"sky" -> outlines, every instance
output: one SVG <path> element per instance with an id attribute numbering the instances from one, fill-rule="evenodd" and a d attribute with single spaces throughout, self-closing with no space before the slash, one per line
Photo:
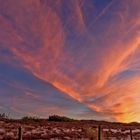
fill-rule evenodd
<path id="1" fill-rule="evenodd" d="M 130 122 L 136 121 L 140 123 L 140 17 L 140 0 L 0 0 L 0 113 L 7 113 L 14 118 L 19 118 L 27 115 L 30 116 L 47 117 L 53 114 L 61 115 L 71 117 L 77 119 L 90 119 L 111 121 Z"/>

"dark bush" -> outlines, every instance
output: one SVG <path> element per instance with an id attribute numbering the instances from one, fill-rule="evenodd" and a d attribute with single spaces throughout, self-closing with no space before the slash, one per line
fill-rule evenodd
<path id="1" fill-rule="evenodd" d="M 75 120 L 72 119 L 64 116 L 52 115 L 53 116 L 49 116 L 48 121 L 52 121 L 65 122 L 70 122 Z"/>
<path id="2" fill-rule="evenodd" d="M 26 122 L 30 121 L 35 122 L 39 122 L 40 120 L 38 117 L 34 116 L 24 116 L 21 120 Z"/>

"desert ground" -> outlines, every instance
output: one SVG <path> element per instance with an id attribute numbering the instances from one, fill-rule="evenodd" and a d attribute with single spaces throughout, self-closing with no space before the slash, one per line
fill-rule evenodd
<path id="1" fill-rule="evenodd" d="M 53 121 L 51 122 L 47 120 L 35 121 L 29 121 L 9 120 L 0 120 L 0 140 L 16 140 L 18 139 L 19 131 L 19 127 L 21 127 L 22 133 L 22 140 L 98 140 L 98 136 L 99 134 L 98 130 L 100 125 L 100 139 L 103 140 L 131 140 L 131 138 L 134 140 L 140 140 L 140 125 L 138 124 L 129 124 L 113 123 L 93 121 L 85 121 L 65 122 L 55 122 Z M 130 135 L 130 128 L 132 131 L 132 138 Z"/>

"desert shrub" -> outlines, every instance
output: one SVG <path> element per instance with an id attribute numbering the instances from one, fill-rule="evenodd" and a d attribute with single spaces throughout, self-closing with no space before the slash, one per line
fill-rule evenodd
<path id="1" fill-rule="evenodd" d="M 50 117 L 49 115 L 48 121 L 52 121 L 65 122 L 70 122 L 75 120 L 64 116 L 52 115 Z"/>
<path id="2" fill-rule="evenodd" d="M 88 139 L 89 138 L 91 140 L 98 140 L 98 133 L 99 129 L 97 128 L 96 128 L 89 127 L 85 128 L 85 133 Z M 103 129 L 100 129 L 100 139 L 103 140 L 104 140 L 104 136 Z"/>
<path id="3" fill-rule="evenodd" d="M 34 116 L 24 116 L 24 118 L 23 116 L 21 120 L 26 122 L 31 121 L 35 122 L 39 122 L 40 120 L 38 117 Z"/>
<path id="4" fill-rule="evenodd" d="M 97 140 L 97 134 L 98 136 L 97 131 L 94 127 L 94 129 L 90 127 L 86 128 L 85 130 L 87 138 L 89 138 L 91 140 Z"/>
<path id="5" fill-rule="evenodd" d="M 139 126 L 140 124 L 137 122 L 132 122 L 128 124 L 134 126 L 132 125 L 136 126 Z"/>

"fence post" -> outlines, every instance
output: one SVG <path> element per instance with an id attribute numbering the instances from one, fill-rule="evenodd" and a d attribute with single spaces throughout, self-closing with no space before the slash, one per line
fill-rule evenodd
<path id="1" fill-rule="evenodd" d="M 130 127 L 130 139 L 133 140 L 132 129 Z"/>
<path id="2" fill-rule="evenodd" d="M 18 140 L 22 140 L 22 130 L 21 125 L 18 129 Z"/>
<path id="3" fill-rule="evenodd" d="M 101 126 L 99 124 L 98 129 L 98 140 L 101 140 Z"/>

